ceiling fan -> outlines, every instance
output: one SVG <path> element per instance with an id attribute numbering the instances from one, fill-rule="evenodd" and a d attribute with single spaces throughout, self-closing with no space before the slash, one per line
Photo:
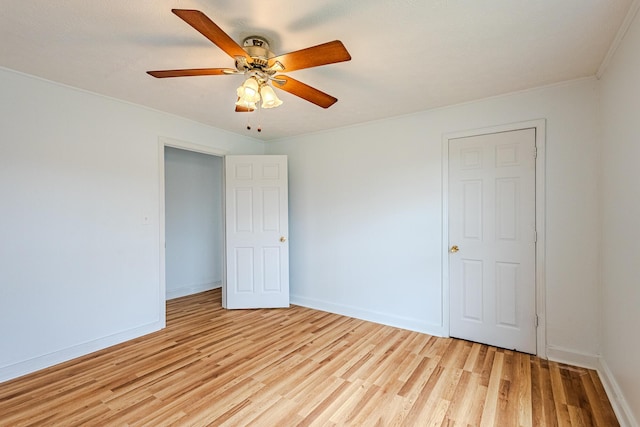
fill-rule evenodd
<path id="1" fill-rule="evenodd" d="M 337 102 L 336 98 L 279 72 L 292 71 L 351 60 L 351 56 L 341 42 L 337 40 L 278 56 L 270 51 L 268 41 L 260 36 L 251 36 L 244 39 L 242 47 L 237 43 L 203 13 L 197 10 L 172 9 L 172 12 L 194 28 L 235 60 L 235 68 L 212 68 L 147 71 L 152 76 L 158 78 L 215 75 L 226 75 L 243 74 L 248 78 L 237 90 L 236 112 L 253 112 L 258 106 L 258 102 L 262 99 L 262 108 L 274 108 L 282 103 L 267 83 L 271 82 L 273 86 L 304 99 L 325 109 Z"/>

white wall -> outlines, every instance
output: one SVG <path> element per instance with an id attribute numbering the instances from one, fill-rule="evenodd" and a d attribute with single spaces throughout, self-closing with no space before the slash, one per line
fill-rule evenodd
<path id="1" fill-rule="evenodd" d="M 442 289 L 442 136 L 448 133 L 543 118 L 547 119 L 547 190 L 546 234 L 547 340 L 549 349 L 561 354 L 596 356 L 599 352 L 599 238 L 598 177 L 599 153 L 597 80 L 589 79 L 557 86 L 326 132 L 303 136 L 266 144 L 268 154 L 288 154 L 290 169 L 290 267 L 292 302 L 436 334 L 448 334 L 443 322 Z"/>
<path id="2" fill-rule="evenodd" d="M 640 217 L 640 188 L 639 184 L 640 134 L 640 15 L 636 17 L 602 78 L 602 117 L 603 139 L 602 151 L 603 165 L 602 175 L 603 179 L 602 192 L 603 218 L 602 228 L 603 242 L 602 258 L 603 350 L 604 365 L 614 379 L 615 391 L 627 400 L 619 403 L 629 419 L 629 425 L 637 425 L 640 418 L 640 367 L 638 362 L 640 353 L 640 228 L 638 224 Z"/>
<path id="3" fill-rule="evenodd" d="M 215 146 L 233 153 L 263 153 L 262 143 L 169 115 L 41 80 L 0 68 L 0 203 L 0 381 L 160 328 L 164 323 L 164 290 L 160 287 L 159 200 L 159 135 L 202 145 Z"/>
<path id="4" fill-rule="evenodd" d="M 165 146 L 165 189 L 166 295 L 168 299 L 184 296 L 221 286 L 223 273 L 223 212 L 222 208 L 223 188 L 223 166 L 222 157 L 214 156 Z"/>

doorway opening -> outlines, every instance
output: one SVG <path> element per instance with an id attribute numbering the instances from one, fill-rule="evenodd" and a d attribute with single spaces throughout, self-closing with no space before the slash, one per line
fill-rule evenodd
<path id="1" fill-rule="evenodd" d="M 166 300 L 172 299 L 222 287 L 224 251 L 223 172 L 223 159 L 217 156 L 165 146 L 165 248 Z"/>
<path id="2" fill-rule="evenodd" d="M 224 202 L 223 169 L 225 150 L 195 144 L 160 136 L 158 146 L 159 172 L 159 217 L 160 275 L 159 300 L 162 320 L 166 317 L 166 300 L 223 286 L 226 280 L 224 268 L 225 259 L 224 248 Z"/>

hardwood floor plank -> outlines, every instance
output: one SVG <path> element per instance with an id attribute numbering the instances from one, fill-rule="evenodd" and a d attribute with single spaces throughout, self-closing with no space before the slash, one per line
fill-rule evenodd
<path id="1" fill-rule="evenodd" d="M 477 343 L 471 343 L 472 345 L 471 350 L 470 348 L 469 354 L 465 361 L 465 363 L 462 369 L 467 370 L 465 371 L 473 372 L 478 359 L 480 356 L 480 351 L 483 346 Z"/>
<path id="2" fill-rule="evenodd" d="M 556 394 L 559 390 L 553 388 L 550 372 L 559 365 L 554 363 L 549 364 L 546 360 L 540 359 L 534 360 L 539 368 L 539 377 L 541 384 L 541 408 L 543 412 L 543 418 L 545 421 L 545 425 L 556 425 L 564 426 L 569 425 L 570 421 L 567 403 L 557 403 L 555 398 Z M 558 386 L 563 390 L 563 382 Z"/>
<path id="3" fill-rule="evenodd" d="M 310 412 L 298 411 L 305 418 L 296 426 L 303 427 L 317 425 L 325 425 L 335 409 L 341 401 L 340 396 L 348 396 L 347 390 L 354 385 L 341 379 L 336 379 L 335 383 L 336 387 L 320 401 L 315 403 Z"/>
<path id="4" fill-rule="evenodd" d="M 420 392 L 431 376 L 437 365 L 437 360 L 424 357 L 421 359 L 413 371 L 397 394 L 403 398 L 414 399 Z"/>
<path id="5" fill-rule="evenodd" d="M 518 372 L 515 365 L 517 358 L 517 353 L 507 350 L 504 353 L 504 361 L 501 374 L 496 417 L 497 421 L 497 425 L 517 425 L 518 419 L 518 407 L 517 386 L 519 379 L 517 376 Z"/>
<path id="6" fill-rule="evenodd" d="M 357 377 L 365 380 L 370 383 L 375 383 L 379 377 L 398 364 L 394 362 L 394 356 L 403 350 L 403 344 L 406 340 L 407 335 L 406 331 L 398 330 L 393 330 L 384 340 L 382 345 L 374 346 L 373 355 L 369 363 L 362 367 L 357 374 Z"/>
<path id="7" fill-rule="evenodd" d="M 196 426 L 207 425 L 244 426 L 343 425 L 366 426 L 559 426 L 580 425 L 609 427 L 619 425 L 596 372 L 559 364 L 524 354 L 461 340 L 431 336 L 301 307 L 271 310 L 222 310 L 220 289 L 172 300 L 167 303 L 167 327 L 161 331 L 1 384 L 0 389 L 0 427 L 43 426 Z"/>
<path id="8" fill-rule="evenodd" d="M 494 352 L 494 357 L 490 369 L 489 380 L 487 386 L 487 392 L 484 409 L 483 411 L 480 425 L 484 427 L 496 425 L 496 414 L 499 401 L 499 390 L 503 366 L 504 354 L 500 352 Z"/>
<path id="9" fill-rule="evenodd" d="M 440 391 L 448 379 L 448 372 L 442 365 L 436 365 L 434 369 L 431 369 L 427 380 L 415 396 L 410 397 L 411 407 L 407 414 L 405 422 L 408 425 L 419 425 L 419 422 L 429 416 L 428 413 L 433 410 L 435 401 L 437 401 Z"/>
<path id="10" fill-rule="evenodd" d="M 530 357 L 524 354 L 518 354 L 517 356 L 518 360 L 516 369 L 518 373 L 517 378 L 518 389 L 517 390 L 516 404 L 517 408 L 517 426 L 533 426 L 532 396 L 531 368 Z"/>
<path id="11" fill-rule="evenodd" d="M 446 419 L 451 421 L 446 424 L 454 423 L 458 420 L 464 419 L 469 410 L 472 399 L 470 398 L 471 394 L 475 392 L 475 385 L 472 380 L 473 374 L 466 370 L 461 370 L 460 377 L 453 392 L 450 400 L 450 404 L 445 415 Z"/>
<path id="12" fill-rule="evenodd" d="M 329 399 L 329 396 L 334 395 L 336 390 L 346 386 L 346 383 L 343 379 L 332 376 L 328 378 L 320 375 L 313 375 L 313 388 L 306 388 L 303 393 L 294 394 L 292 393 L 288 395 L 288 399 L 298 404 L 298 409 L 296 412 L 304 418 L 308 416 L 323 402 Z M 313 421 L 311 418 L 309 422 Z"/>
<path id="13" fill-rule="evenodd" d="M 585 389 L 589 399 L 589 404 L 593 412 L 595 420 L 595 425 L 616 425 L 616 419 L 611 417 L 613 414 L 609 411 L 605 410 L 609 404 L 608 400 L 604 401 L 603 398 L 606 397 L 606 393 L 595 371 L 589 371 L 587 376 L 583 377 L 583 381 L 585 384 Z"/>
<path id="14" fill-rule="evenodd" d="M 560 365 L 556 365 L 550 367 L 550 378 L 552 390 L 553 390 L 555 407 L 557 412 L 560 411 L 560 407 L 567 404 L 567 400 L 565 394 L 563 383 L 563 379 L 560 373 Z"/>
<path id="15" fill-rule="evenodd" d="M 375 398 L 380 394 L 380 388 L 375 385 L 366 386 L 363 384 L 356 392 L 350 401 L 349 405 L 341 407 L 340 414 L 337 414 L 332 417 L 338 425 L 362 425 L 354 423 L 355 419 L 363 413 L 367 413 L 367 409 L 371 407 L 370 403 L 379 401 Z"/>
<path id="16" fill-rule="evenodd" d="M 473 399 L 471 405 L 471 409 L 468 414 L 466 419 L 462 418 L 461 422 L 464 426 L 465 421 L 468 425 L 475 426 L 479 426 L 482 421 L 482 414 L 486 405 L 487 387 L 482 385 L 479 377 L 475 395 L 473 395 Z"/>

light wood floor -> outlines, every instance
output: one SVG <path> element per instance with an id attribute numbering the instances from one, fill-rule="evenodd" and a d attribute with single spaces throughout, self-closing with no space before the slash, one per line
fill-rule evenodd
<path id="1" fill-rule="evenodd" d="M 220 425 L 292 426 L 318 425 L 385 426 L 518 426 L 614 426 L 618 424 L 595 371 L 553 363 L 527 355 L 454 339 L 443 339 L 300 307 L 274 310 L 230 311 L 221 310 L 219 290 L 168 301 L 167 329 L 0 385 L 0 426 L 44 425 L 49 426 L 170 425 L 191 426 Z"/>

